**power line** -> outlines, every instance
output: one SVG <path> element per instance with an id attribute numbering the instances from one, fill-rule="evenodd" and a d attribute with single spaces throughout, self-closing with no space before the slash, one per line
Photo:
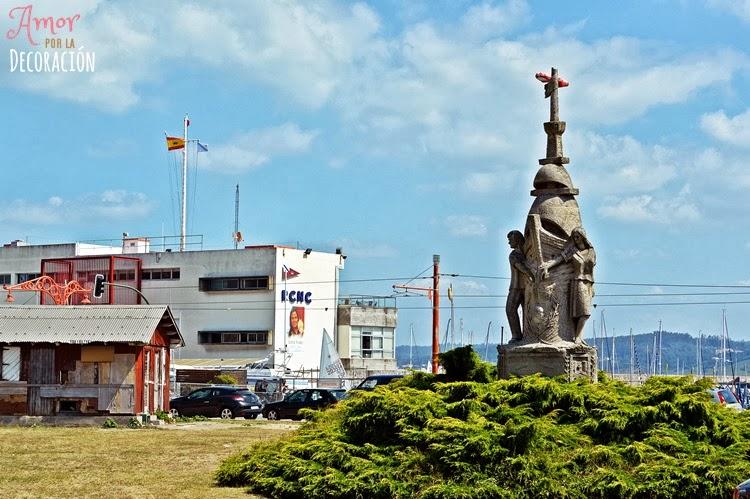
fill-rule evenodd
<path id="1" fill-rule="evenodd" d="M 750 304 L 750 301 L 712 301 L 710 302 L 670 302 L 648 303 L 630 303 L 608 304 L 609 303 L 601 304 L 595 303 L 593 307 L 615 307 L 638 306 L 663 306 L 696 305 L 718 305 L 741 304 Z"/>
<path id="2" fill-rule="evenodd" d="M 594 284 L 601 285 L 632 286 L 649 287 L 672 287 L 705 288 L 733 288 L 750 289 L 750 285 L 728 284 L 730 285 L 706 284 L 694 284 L 672 283 L 639 283 L 617 282 L 598 281 Z M 510 277 L 452 273 L 445 273 L 440 276 L 451 277 L 473 278 L 480 279 L 510 280 Z"/>

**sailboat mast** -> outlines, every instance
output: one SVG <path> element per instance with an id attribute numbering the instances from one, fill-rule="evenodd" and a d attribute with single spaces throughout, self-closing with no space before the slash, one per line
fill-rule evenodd
<path id="1" fill-rule="evenodd" d="M 489 341 L 490 331 L 492 323 L 492 321 L 489 321 L 485 342 L 485 347 L 484 360 L 486 363 L 488 356 L 488 351 Z"/>
<path id="2" fill-rule="evenodd" d="M 633 337 L 632 328 L 630 328 L 630 358 L 629 377 L 629 381 L 631 385 L 633 384 L 634 366 L 634 341 Z"/>
<path id="3" fill-rule="evenodd" d="M 410 326 L 410 337 L 409 358 L 409 367 L 412 368 L 413 366 L 413 348 L 414 338 L 413 327 L 413 323 L 411 323 Z"/>
<path id="4" fill-rule="evenodd" d="M 721 369 L 722 382 L 726 382 L 726 353 L 727 349 L 726 334 L 726 318 L 725 309 L 722 309 L 722 340 L 721 344 L 722 356 L 721 354 L 722 362 L 722 371 Z"/>
<path id="5" fill-rule="evenodd" d="M 179 249 L 181 252 L 185 251 L 186 243 L 187 219 L 187 175 L 188 171 L 187 167 L 188 157 L 188 130 L 189 122 L 188 115 L 186 114 L 183 121 L 184 131 L 184 142 L 183 153 L 182 172 L 181 195 L 181 228 Z"/>
<path id="6" fill-rule="evenodd" d="M 662 346 L 662 322 L 660 319 L 659 324 L 658 349 L 658 374 L 661 375 L 663 374 L 662 367 L 662 359 L 663 355 Z"/>

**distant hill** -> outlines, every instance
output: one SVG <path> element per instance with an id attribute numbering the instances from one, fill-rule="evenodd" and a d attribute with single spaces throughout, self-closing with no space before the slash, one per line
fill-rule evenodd
<path id="1" fill-rule="evenodd" d="M 662 331 L 662 373 L 667 374 L 677 374 L 677 367 L 679 358 L 680 373 L 687 374 L 696 372 L 697 338 L 684 333 Z M 745 376 L 750 374 L 750 341 L 730 341 L 731 352 L 727 354 L 728 360 L 727 373 L 731 375 L 734 364 L 735 374 Z M 644 333 L 633 336 L 635 347 L 635 372 L 650 373 L 649 364 L 653 354 L 654 333 Z M 702 344 L 703 358 L 703 370 L 705 374 L 714 374 L 714 369 L 721 371 L 718 349 L 722 340 L 717 336 L 704 336 Z M 615 371 L 621 373 L 627 373 L 630 365 L 630 349 L 628 336 L 617 336 L 615 340 Z M 431 356 L 431 346 L 414 345 L 412 356 L 415 367 L 424 367 Z M 612 349 L 612 340 L 610 336 L 603 349 L 600 339 L 596 344 L 600 358 L 604 358 L 607 365 L 604 369 L 609 370 L 609 361 Z M 396 349 L 397 364 L 402 367 L 409 364 L 409 345 L 399 345 Z M 486 361 L 497 363 L 497 344 L 489 344 Z M 485 355 L 485 344 L 474 344 L 474 349 L 483 359 Z M 593 346 L 593 340 L 588 338 L 587 343 Z"/>

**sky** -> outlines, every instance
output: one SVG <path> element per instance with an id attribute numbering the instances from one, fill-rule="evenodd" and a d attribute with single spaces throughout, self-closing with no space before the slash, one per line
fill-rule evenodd
<path id="1" fill-rule="evenodd" d="M 181 134 L 184 114 L 191 116 L 190 136 L 208 145 L 209 152 L 190 156 L 188 233 L 202 235 L 203 249 L 233 248 L 235 185 L 240 185 L 239 227 L 247 244 L 289 244 L 326 252 L 340 246 L 348 257 L 342 276 L 341 293 L 391 295 L 393 286 L 431 273 L 433 253 L 441 256 L 442 288 L 453 285 L 456 340 L 463 324 L 464 340 L 498 342 L 501 326 L 509 336 L 504 309 L 509 277 L 507 231 L 523 228 L 532 199 L 529 192 L 547 141 L 542 128 L 550 107 L 534 74 L 555 67 L 572 85 L 560 90 L 560 115 L 568 124 L 563 139 L 584 225 L 597 251 L 595 311 L 588 331 L 600 330 L 603 315 L 609 336 L 657 329 L 718 335 L 725 308 L 730 336 L 750 340 L 746 319 L 750 304 L 750 169 L 750 0 L 660 0 L 618 3 L 591 1 L 558 3 L 511 0 L 503 2 L 435 1 L 198 1 L 92 0 L 19 2 L 0 0 L 1 40 L 0 102 L 4 118 L 2 146 L 5 194 L 0 201 L 0 242 L 23 238 L 33 244 L 119 238 L 122 234 L 155 236 L 179 234 L 177 154 L 166 152 L 163 133 Z M 398 344 L 408 344 L 411 326 L 418 344 L 430 342 L 432 315 L 427 297 L 414 295 L 398 297 Z M 36 51 L 95 57 L 92 72 L 21 72 L 13 54 Z M 27 4 L 33 17 L 62 19 L 55 31 L 20 27 Z M 74 40 L 75 48 L 44 48 L 45 39 Z M 442 298 L 441 339 L 445 336 L 449 301 Z M 430 280 L 415 279 L 411 285 L 430 286 Z"/>

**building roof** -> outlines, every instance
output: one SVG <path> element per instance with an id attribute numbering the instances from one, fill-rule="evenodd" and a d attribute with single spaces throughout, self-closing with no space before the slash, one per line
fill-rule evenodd
<path id="1" fill-rule="evenodd" d="M 78 306 L 36 305 L 0 306 L 0 343 L 30 343 L 35 342 L 83 344 L 103 342 L 112 343 L 150 343 L 154 333 L 157 328 L 167 336 L 172 346 L 184 346 L 184 341 L 172 315 L 170 308 L 166 305 L 84 305 Z"/>
<path id="2" fill-rule="evenodd" d="M 180 359 L 172 358 L 171 367 L 178 369 L 209 369 L 228 369 L 243 368 L 261 359 L 255 358 L 190 358 Z"/>

